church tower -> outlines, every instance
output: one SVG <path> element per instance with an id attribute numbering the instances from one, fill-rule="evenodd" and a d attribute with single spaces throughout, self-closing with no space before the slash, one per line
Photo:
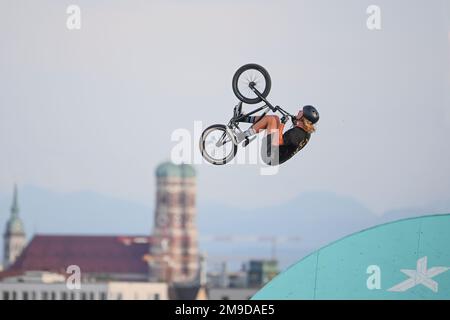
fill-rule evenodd
<path id="1" fill-rule="evenodd" d="M 156 173 L 157 184 L 156 205 L 154 218 L 153 239 L 150 252 L 150 273 L 152 281 L 162 281 L 172 283 L 191 283 L 197 280 L 199 266 L 198 243 L 198 234 L 195 220 L 196 216 L 196 174 L 193 167 L 187 164 L 175 165 L 169 161 L 158 166 Z"/>
<path id="2" fill-rule="evenodd" d="M 20 255 L 26 244 L 26 238 L 23 224 L 19 216 L 18 197 L 17 186 L 14 187 L 13 202 L 11 208 L 11 212 L 9 220 L 7 221 L 6 228 L 4 234 L 4 257 L 3 261 L 5 269 L 12 265 L 15 261 Z"/>

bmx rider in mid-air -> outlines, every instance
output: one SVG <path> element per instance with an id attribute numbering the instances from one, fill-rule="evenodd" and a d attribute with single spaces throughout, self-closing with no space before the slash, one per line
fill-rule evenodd
<path id="1" fill-rule="evenodd" d="M 203 131 L 199 143 L 200 150 L 204 159 L 215 165 L 223 165 L 229 163 L 235 156 L 240 144 L 244 149 L 255 138 L 254 136 L 262 131 L 266 132 L 261 150 L 262 159 L 266 164 L 275 166 L 283 163 L 290 159 L 308 143 L 312 134 L 315 130 L 315 126 L 319 119 L 319 114 L 316 108 L 310 105 L 305 106 L 294 116 L 281 107 L 272 105 L 266 98 L 271 90 L 271 79 L 269 73 L 260 65 L 251 63 L 240 67 L 233 76 L 232 85 L 233 91 L 240 101 L 234 109 L 233 116 L 227 124 L 219 124 L 211 125 Z M 242 104 L 257 104 L 264 101 L 263 105 L 247 113 L 242 113 Z M 244 131 L 239 128 L 239 123 L 250 123 L 251 127 Z M 290 119 L 292 123 L 292 128 L 283 133 L 286 124 Z M 269 111 L 280 113 L 282 117 L 275 115 L 267 115 Z M 260 111 L 263 114 L 257 115 Z"/>

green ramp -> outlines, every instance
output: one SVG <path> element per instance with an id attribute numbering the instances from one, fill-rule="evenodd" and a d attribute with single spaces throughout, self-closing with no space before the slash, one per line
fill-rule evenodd
<path id="1" fill-rule="evenodd" d="M 407 219 L 381 225 L 347 236 L 320 249 L 301 260 L 277 276 L 253 296 L 252 300 L 305 299 L 415 299 L 450 299 L 450 213 L 441 215 L 431 215 Z"/>

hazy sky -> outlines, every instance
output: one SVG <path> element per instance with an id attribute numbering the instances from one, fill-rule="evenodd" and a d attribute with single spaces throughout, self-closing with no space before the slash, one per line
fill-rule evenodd
<path id="1" fill-rule="evenodd" d="M 198 166 L 200 195 L 203 201 L 231 202 L 238 206 L 249 207 L 282 202 L 306 191 L 329 191 L 354 197 L 376 212 L 406 206 L 414 206 L 450 198 L 450 97 L 449 6 L 445 0 L 426 0 L 367 1 L 363 0 L 249 1 L 45 1 L 1 0 L 0 9 L 0 192 L 10 192 L 13 183 L 35 185 L 58 191 L 88 190 L 148 204 L 154 199 L 154 168 L 160 162 L 168 159 L 172 148 L 171 133 L 178 128 L 193 129 L 194 121 L 201 120 L 206 125 L 228 121 L 236 101 L 231 89 L 231 77 L 239 66 L 249 62 L 258 62 L 269 70 L 273 83 L 270 100 L 295 113 L 301 105 L 314 104 L 322 114 L 319 129 L 305 150 L 283 166 L 277 176 L 260 176 L 259 166 Z M 366 26 L 366 9 L 371 3 L 381 6 L 382 31 L 369 31 Z M 72 3 L 81 7 L 81 30 L 69 31 L 66 27 L 66 9 Z"/>

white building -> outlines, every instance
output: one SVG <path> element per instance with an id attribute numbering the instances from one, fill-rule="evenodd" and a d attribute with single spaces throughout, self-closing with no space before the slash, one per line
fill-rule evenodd
<path id="1" fill-rule="evenodd" d="M 114 281 L 98 283 L 80 283 L 80 289 L 71 289 L 67 283 L 65 275 L 47 272 L 33 272 L 31 271 L 19 276 L 15 276 L 4 278 L 0 285 L 0 300 L 167 300 L 169 291 L 167 283 L 133 282 L 114 282 Z"/>
<path id="2" fill-rule="evenodd" d="M 256 288 L 210 288 L 208 291 L 208 298 L 211 300 L 248 300 L 260 289 Z"/>

